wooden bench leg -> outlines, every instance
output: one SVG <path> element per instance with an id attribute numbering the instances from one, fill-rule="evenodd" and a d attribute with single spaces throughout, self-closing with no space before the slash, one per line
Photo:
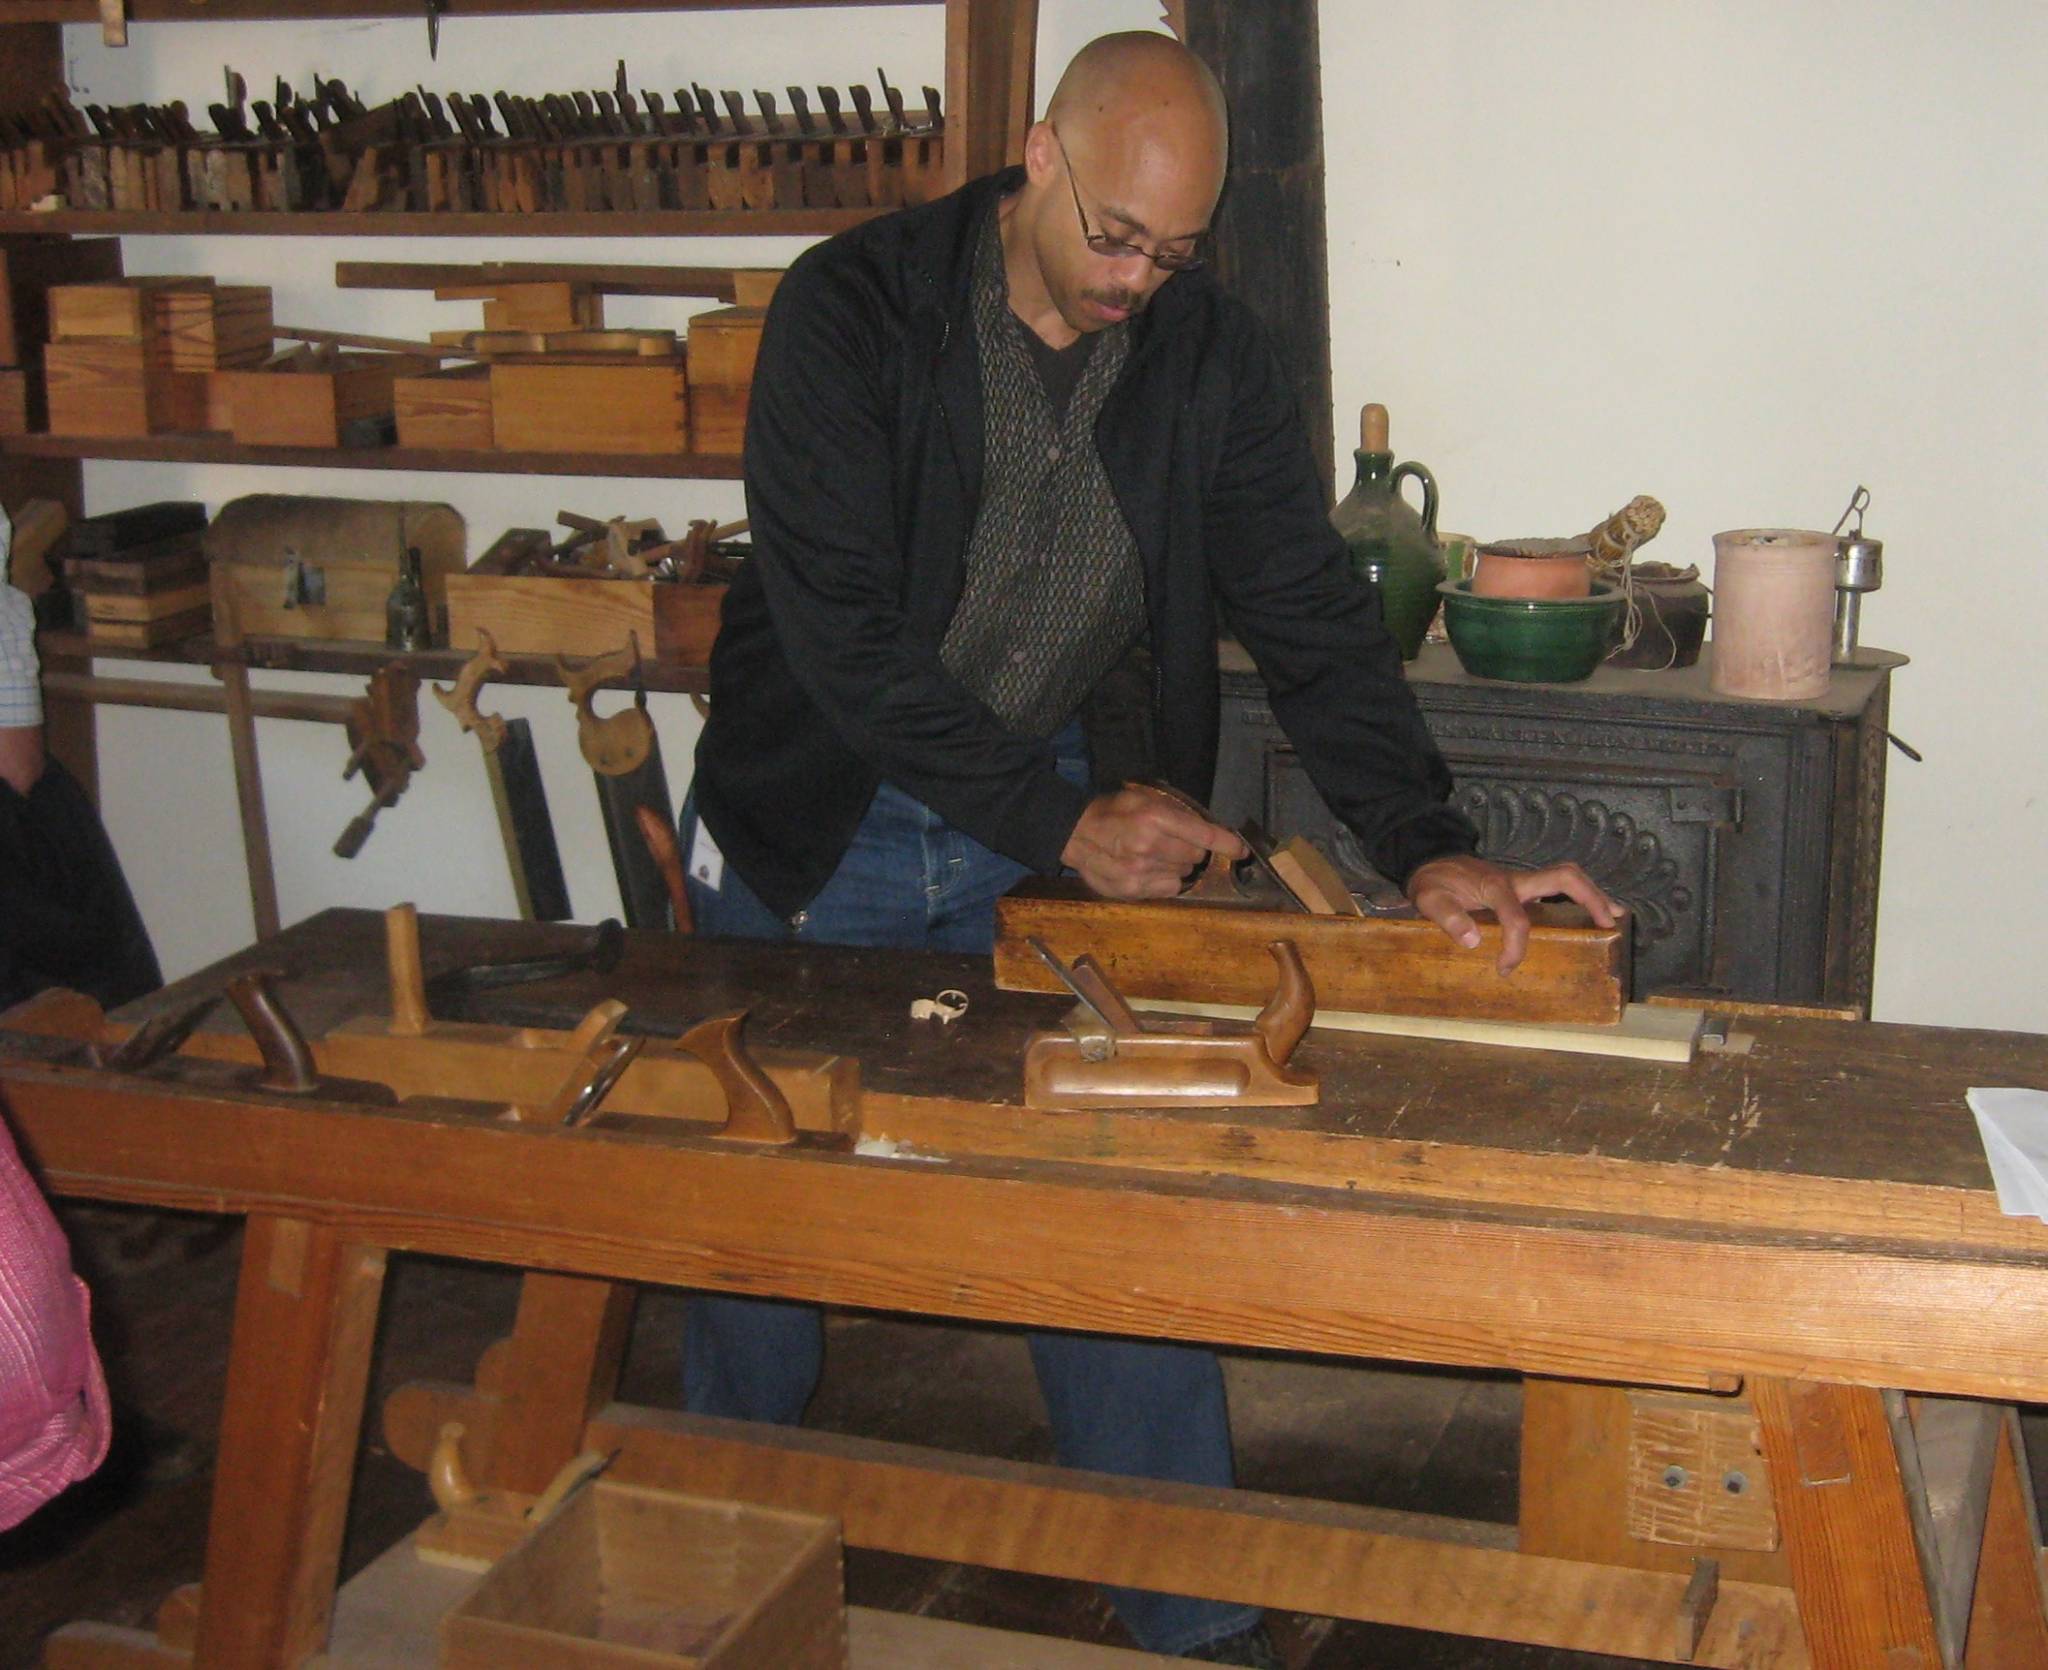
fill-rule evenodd
<path id="1" fill-rule="evenodd" d="M 1803 1627 L 1814 1670 L 1939 1670 L 1942 1661 L 1898 1455 L 1880 1390 L 1760 1377 L 1750 1382 Z"/>
<path id="2" fill-rule="evenodd" d="M 1520 1473 L 1519 1546 L 1526 1553 L 1635 1569 L 1691 1574 L 1701 1556 L 1716 1560 L 1723 1580 L 1791 1586 L 1782 1551 L 1756 1538 L 1718 1540 L 1709 1535 L 1654 1540 L 1631 1531 L 1631 1510 L 1644 1485 L 1633 1476 L 1632 1444 L 1649 1406 L 1697 1410 L 1701 1419 L 1754 1423 L 1747 1397 L 1673 1393 L 1642 1393 L 1623 1386 L 1530 1376 L 1524 1380 Z M 1689 1490 L 1715 1492 L 1725 1487 L 1718 1478 L 1691 1480 Z M 1763 1480 L 1756 1476 L 1751 1487 L 1760 1496 Z"/>
<path id="3" fill-rule="evenodd" d="M 1983 1542 L 1971 1612 L 1964 1661 L 1967 1670 L 2019 1670 L 2048 1664 L 2048 1603 L 2044 1603 L 2039 1530 L 2033 1504 L 2031 1482 L 2024 1464 L 2016 1413 L 2007 1409 L 1992 1476 Z"/>
<path id="4" fill-rule="evenodd" d="M 254 1215 L 248 1222 L 240 1274 L 203 1577 L 196 1660 L 217 1670 L 294 1665 L 326 1644 L 385 1266 L 383 1250 L 349 1244 L 331 1227 L 288 1218 Z"/>
<path id="5" fill-rule="evenodd" d="M 590 1418 L 614 1398 L 630 1332 L 636 1290 L 628 1284 L 532 1271 L 524 1279 L 515 1329 L 493 1366 L 493 1386 L 500 1400 L 488 1458 L 470 1457 L 480 1480 L 502 1489 L 537 1495 L 582 1448 L 583 1431 Z"/>

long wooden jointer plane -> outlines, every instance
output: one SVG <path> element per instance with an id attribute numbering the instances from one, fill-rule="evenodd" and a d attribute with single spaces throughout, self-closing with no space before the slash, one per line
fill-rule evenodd
<path id="1" fill-rule="evenodd" d="M 329 911 L 112 1019 L 55 995 L 11 1013 L 0 1043 L 0 1096 L 53 1191 L 249 1217 L 204 1582 L 148 1634 L 81 1627 L 52 1644 L 53 1665 L 297 1664 L 328 1642 L 341 1529 L 387 1250 L 419 1250 L 529 1269 L 518 1325 L 469 1384 L 407 1386 L 382 1411 L 392 1450 L 424 1468 L 449 1421 L 460 1421 L 466 1474 L 507 1501 L 538 1492 L 581 1450 L 618 1451 L 613 1476 L 835 1514 L 860 1546 L 1670 1662 L 1752 1666 L 2048 1663 L 2036 1530 L 2009 1404 L 2048 1399 L 2048 1225 L 2001 1216 L 1963 1095 L 1972 1084 L 2048 1084 L 2048 1038 L 1776 1017 L 1742 1019 L 1728 1047 L 1666 1062 L 1308 1030 L 1289 1064 L 1318 1081 L 1314 1106 L 1061 1111 L 1023 1105 L 1026 1040 L 1061 1023 L 1068 999 L 999 990 L 983 961 L 629 935 L 608 973 L 589 967 L 587 930 L 426 918 L 409 964 L 404 931 L 367 912 Z M 1127 1482 L 801 1432 L 770 1432 L 612 1402 L 633 1283 L 650 1282 L 1013 1323 L 1519 1372 L 1528 1377 L 1520 1525 L 1485 1526 L 1363 1507 Z M 282 1077 L 227 1006 L 130 1049 L 138 1028 L 261 968 L 307 1059 Z M 555 957 L 559 973 L 476 996 L 488 1014 L 442 1015 L 424 997 L 442 974 L 482 961 Z M 911 1020 L 911 1004 L 952 988 L 968 999 L 956 1022 Z"/>

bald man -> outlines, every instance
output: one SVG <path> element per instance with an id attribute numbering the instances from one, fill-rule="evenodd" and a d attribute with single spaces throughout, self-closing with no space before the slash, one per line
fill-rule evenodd
<path id="1" fill-rule="evenodd" d="M 754 554 L 730 589 L 711 666 L 711 702 L 682 833 L 699 932 L 987 953 L 995 899 L 1028 873 L 1070 870 L 1111 898 L 1170 897 L 1205 855 L 1244 856 L 1239 836 L 1126 777 L 1162 780 L 1201 800 L 1211 791 L 1218 738 L 1217 610 L 1256 659 L 1277 717 L 1326 800 L 1389 877 L 1460 943 L 1479 942 L 1469 911 L 1491 908 L 1504 924 L 1503 973 L 1522 956 L 1528 900 L 1564 890 L 1609 923 L 1609 904 L 1574 866 L 1514 874 L 1478 860 L 1370 589 L 1350 574 L 1288 386 L 1253 317 L 1199 269 L 1228 159 L 1224 101 L 1207 69 L 1167 36 L 1125 33 L 1095 41 L 1076 57 L 1025 144 L 1024 164 L 930 204 L 869 222 L 804 254 L 775 295 L 754 381 L 744 457 Z M 1095 1470 L 1227 1485 L 1232 1475 L 1221 1380 L 1213 1354 L 1158 1344 L 1031 1335 L 1061 1461 Z M 821 1324 L 807 1307 L 697 1298 L 686 1325 L 685 1400 L 697 1412 L 796 1421 L 820 1372 Z M 1142 1647 L 1220 1663 L 1277 1663 L 1251 1609 L 1115 1591 L 1118 1612 Z M 1140 765 L 1100 724 L 1135 662 Z"/>

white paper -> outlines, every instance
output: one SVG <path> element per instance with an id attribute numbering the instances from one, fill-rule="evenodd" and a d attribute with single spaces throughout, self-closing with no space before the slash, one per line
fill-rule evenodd
<path id="1" fill-rule="evenodd" d="M 2048 1090 L 2007 1088 L 1970 1088 L 1965 1098 L 1975 1118 L 1991 1170 L 2002 1213 L 2013 1216 L 2033 1216 L 2048 1222 Z"/>

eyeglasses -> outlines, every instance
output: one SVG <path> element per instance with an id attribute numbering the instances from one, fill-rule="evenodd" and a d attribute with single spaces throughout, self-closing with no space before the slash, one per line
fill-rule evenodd
<path id="1" fill-rule="evenodd" d="M 1085 211 L 1066 147 L 1054 128 L 1050 130 L 1059 144 L 1077 214 L 1086 245 L 1096 255 L 1113 261 L 1141 255 L 1159 269 L 1170 274 L 1200 269 L 1205 263 L 1205 257 L 1196 252 L 1153 251 L 1136 244 L 1092 229 Z"/>

